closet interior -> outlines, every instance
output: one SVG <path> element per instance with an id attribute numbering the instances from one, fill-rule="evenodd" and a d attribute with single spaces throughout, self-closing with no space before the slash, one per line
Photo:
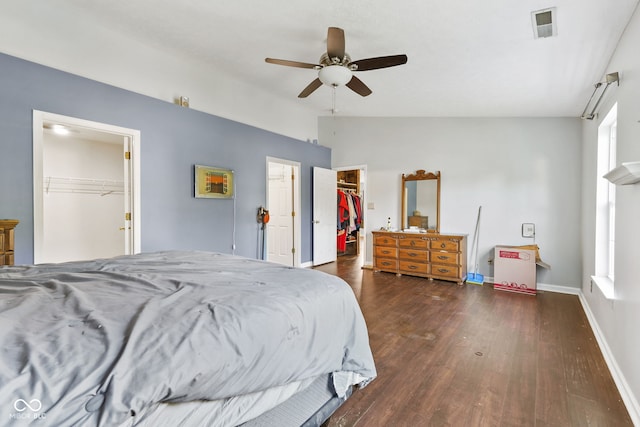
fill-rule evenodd
<path id="1" fill-rule="evenodd" d="M 363 226 L 361 180 L 360 169 L 337 171 L 337 196 L 338 206 L 337 255 L 358 255 L 360 252 L 360 230 Z"/>

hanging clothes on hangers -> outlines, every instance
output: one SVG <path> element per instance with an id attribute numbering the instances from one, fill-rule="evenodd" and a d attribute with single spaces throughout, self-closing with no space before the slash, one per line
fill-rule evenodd
<path id="1" fill-rule="evenodd" d="M 351 191 L 345 191 L 338 188 L 337 193 L 338 210 L 337 215 L 338 215 L 337 246 L 338 251 L 342 252 L 346 251 L 347 238 L 355 231 L 359 231 L 362 221 L 361 203 L 360 196 Z"/>

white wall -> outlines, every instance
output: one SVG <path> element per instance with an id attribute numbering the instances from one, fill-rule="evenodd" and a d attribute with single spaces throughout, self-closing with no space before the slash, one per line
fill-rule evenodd
<path id="1" fill-rule="evenodd" d="M 209 65 L 176 52 L 163 51 L 152 46 L 141 44 L 117 32 L 108 30 L 69 11 L 63 3 L 47 2 L 26 6 L 21 2 L 3 3 L 3 11 L 0 15 L 0 52 L 14 56 L 169 102 L 173 102 L 182 95 L 190 97 L 190 108 L 237 121 L 301 140 L 316 139 L 317 113 L 289 93 L 285 94 L 275 94 L 269 89 L 252 84 L 249 77 L 242 75 L 242 70 L 218 70 L 212 75 Z M 265 64 L 260 57 L 258 64 Z"/>
<path id="2" fill-rule="evenodd" d="M 43 143 L 43 172 L 45 179 L 45 190 L 43 200 L 43 241 L 41 262 L 58 262 L 116 256 L 124 254 L 125 247 L 124 232 L 120 229 L 124 224 L 124 197 L 123 193 L 103 194 L 99 186 L 76 183 L 61 183 L 52 186 L 57 191 L 47 191 L 47 177 L 123 181 L 124 171 L 123 148 L 122 144 L 92 141 L 65 136 L 46 134 Z"/>
<path id="3" fill-rule="evenodd" d="M 386 219 L 390 216 L 395 227 L 399 227 L 401 178 L 402 173 L 413 173 L 418 169 L 441 172 L 441 232 L 469 234 L 469 246 L 473 237 L 478 206 L 482 205 L 479 253 L 480 274 L 493 277 L 493 267 L 487 261 L 493 257 L 493 246 L 501 244 L 512 245 L 531 244 L 534 240 L 521 237 L 521 223 L 531 222 L 536 224 L 536 240 L 543 260 L 552 265 L 550 270 L 538 269 L 538 283 L 579 288 L 581 281 L 580 231 L 581 125 L 578 118 L 506 118 L 496 119 L 474 118 L 370 118 L 324 117 L 319 120 L 319 143 L 332 148 L 332 167 L 354 164 L 367 164 L 367 181 L 366 203 L 374 203 L 374 210 L 367 210 L 367 242 L 366 263 L 371 264 L 371 231 L 386 225 Z"/>
<path id="4" fill-rule="evenodd" d="M 596 164 L 597 130 L 601 121 L 614 103 L 618 102 L 617 143 L 617 163 L 640 161 L 640 56 L 637 49 L 640 42 L 640 10 L 636 10 L 609 65 L 602 75 L 613 72 L 620 72 L 620 86 L 612 85 L 607 93 L 606 98 L 599 110 L 601 114 L 594 121 L 583 121 L 583 196 L 582 205 L 583 217 L 582 238 L 584 243 L 583 252 L 582 288 L 588 309 L 595 323 L 603 349 L 628 407 L 636 425 L 640 425 L 640 339 L 640 334 L 637 327 L 640 323 L 640 254 L 640 184 L 616 187 L 615 280 L 615 298 L 607 300 L 595 285 L 591 289 L 590 278 L 595 272 L 595 222 L 596 200 Z"/>

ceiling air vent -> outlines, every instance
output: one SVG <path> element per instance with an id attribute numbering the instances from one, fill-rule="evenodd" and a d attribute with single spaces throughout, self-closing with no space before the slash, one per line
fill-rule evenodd
<path id="1" fill-rule="evenodd" d="M 557 35 L 556 20 L 556 9 L 555 7 L 546 9 L 532 12 L 532 22 L 534 34 L 534 38 L 543 38 L 555 36 Z"/>

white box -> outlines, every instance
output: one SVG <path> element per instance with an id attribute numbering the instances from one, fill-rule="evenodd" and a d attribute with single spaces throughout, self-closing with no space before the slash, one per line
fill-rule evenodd
<path id="1" fill-rule="evenodd" d="M 536 249 L 525 249 L 513 246 L 496 246 L 494 258 L 494 289 L 527 294 L 536 295 Z"/>

